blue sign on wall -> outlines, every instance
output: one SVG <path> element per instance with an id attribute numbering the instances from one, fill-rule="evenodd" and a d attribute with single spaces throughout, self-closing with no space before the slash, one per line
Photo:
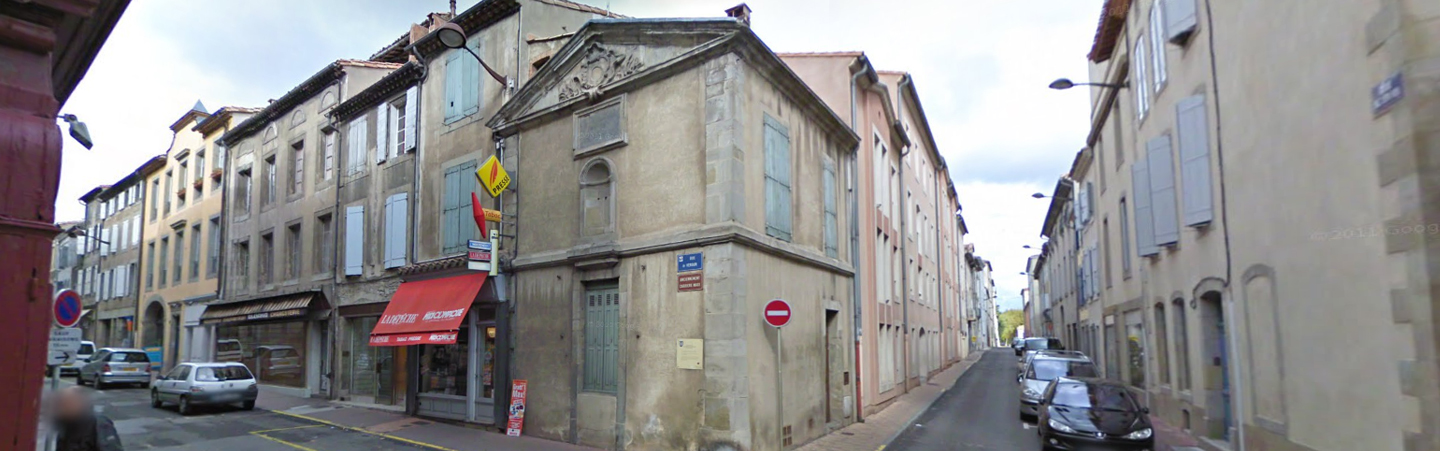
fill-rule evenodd
<path id="1" fill-rule="evenodd" d="M 1377 117 L 1385 113 L 1405 96 L 1404 83 L 1401 73 L 1398 72 L 1393 75 L 1383 80 L 1372 88 L 1372 113 Z"/>
<path id="2" fill-rule="evenodd" d="M 694 253 L 690 254 L 682 254 L 677 257 L 677 272 L 682 272 L 702 270 L 703 268 L 703 253 Z"/>

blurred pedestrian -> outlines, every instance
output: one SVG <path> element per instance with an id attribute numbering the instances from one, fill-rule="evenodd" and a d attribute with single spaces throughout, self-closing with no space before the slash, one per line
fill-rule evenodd
<path id="1" fill-rule="evenodd" d="M 113 422 L 105 416 L 96 413 L 87 392 L 75 385 L 62 390 L 56 394 L 53 412 L 54 429 L 58 435 L 55 451 L 123 451 L 123 447 Z"/>

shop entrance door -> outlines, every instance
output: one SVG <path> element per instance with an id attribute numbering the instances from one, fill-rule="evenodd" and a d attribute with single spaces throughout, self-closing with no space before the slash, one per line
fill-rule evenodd
<path id="1" fill-rule="evenodd" d="M 368 345 L 369 333 L 378 321 L 378 317 L 367 317 L 352 320 L 350 330 L 351 334 L 348 352 L 348 386 L 351 400 L 360 403 L 384 405 L 395 405 L 399 400 L 395 390 L 397 377 L 403 375 L 403 356 L 404 348 L 387 346 L 373 347 Z M 403 379 L 399 386 L 403 386 Z"/>
<path id="2" fill-rule="evenodd" d="M 495 424 L 494 413 L 496 362 L 497 351 L 496 346 L 496 325 L 493 319 L 479 322 L 476 330 L 479 334 L 482 346 L 477 347 L 476 361 L 482 362 L 476 373 L 478 391 L 475 396 L 475 422 L 490 424 Z"/>

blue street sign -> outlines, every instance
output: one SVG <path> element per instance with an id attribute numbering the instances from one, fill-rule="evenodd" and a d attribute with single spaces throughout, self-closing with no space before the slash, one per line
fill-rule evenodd
<path id="1" fill-rule="evenodd" d="M 467 244 L 469 249 L 478 250 L 489 251 L 493 251 L 491 242 L 487 241 L 477 240 L 468 240 Z"/>
<path id="2" fill-rule="evenodd" d="M 677 272 L 682 272 L 702 270 L 703 268 L 703 253 L 693 253 L 689 254 L 682 254 L 677 257 Z"/>

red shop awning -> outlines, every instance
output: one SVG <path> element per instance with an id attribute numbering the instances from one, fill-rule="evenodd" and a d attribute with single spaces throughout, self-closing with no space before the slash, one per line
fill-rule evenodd
<path id="1" fill-rule="evenodd" d="M 417 344 L 452 344 L 457 341 L 458 331 L 464 322 L 468 308 L 475 300 L 488 275 L 485 271 L 461 276 L 402 283 L 396 292 L 371 334 L 369 344 L 373 346 L 401 346 Z"/>

